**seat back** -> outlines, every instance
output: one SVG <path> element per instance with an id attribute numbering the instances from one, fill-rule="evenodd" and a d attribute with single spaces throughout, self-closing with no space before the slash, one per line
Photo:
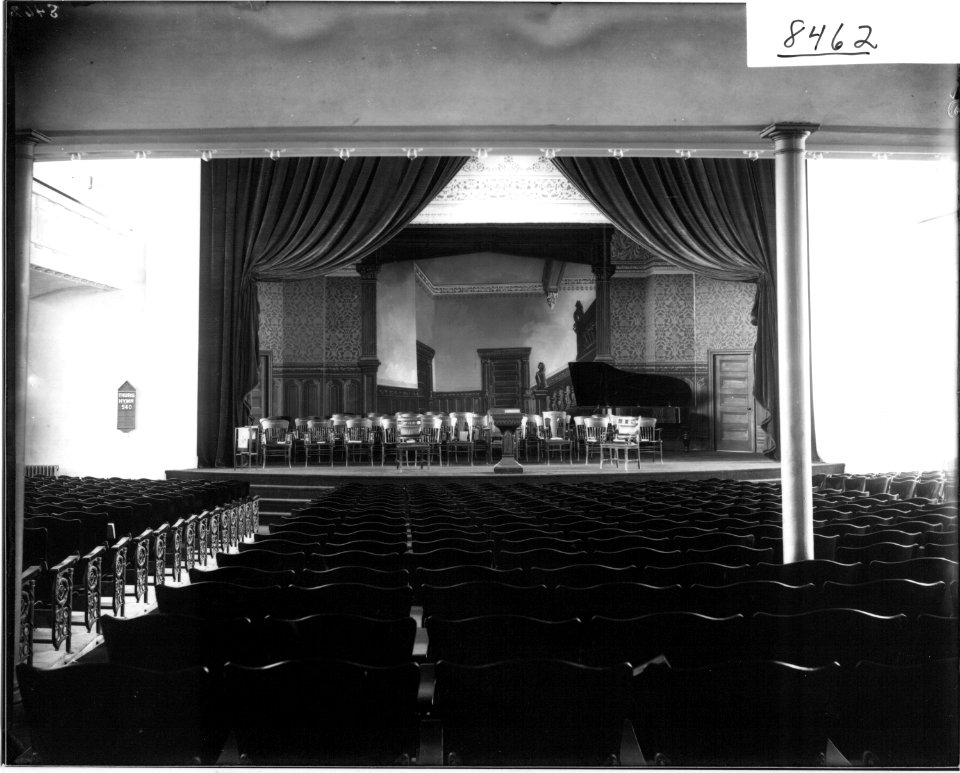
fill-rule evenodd
<path id="1" fill-rule="evenodd" d="M 276 444 L 285 442 L 289 431 L 289 421 L 286 419 L 272 418 L 264 418 L 260 420 L 260 425 L 263 442 L 267 444 Z"/>
<path id="2" fill-rule="evenodd" d="M 311 658 L 331 658 L 377 666 L 395 665 L 412 661 L 417 625 L 416 620 L 409 616 L 392 619 L 370 617 L 348 613 L 329 613 L 310 615 L 293 619 L 269 617 L 264 620 L 261 633 L 261 660 L 263 664 L 285 660 Z"/>
<path id="3" fill-rule="evenodd" d="M 614 416 L 614 427 L 615 429 L 614 440 L 618 442 L 631 442 L 635 440 L 638 432 L 640 421 L 639 417 L 631 416 L 618 416 Z"/>
<path id="4" fill-rule="evenodd" d="M 398 442 L 407 442 L 419 440 L 423 431 L 424 421 L 422 417 L 410 414 L 401 414 L 396 420 Z"/>
<path id="5" fill-rule="evenodd" d="M 519 658 L 554 658 L 578 662 L 582 656 L 583 638 L 583 626 L 578 619 L 558 620 L 547 620 L 521 615 L 486 615 L 454 620 L 432 616 L 424 622 L 430 639 L 427 658 L 433 661 L 443 659 L 458 663 L 475 665 Z"/>
<path id="6" fill-rule="evenodd" d="M 378 667 L 335 660 L 291 660 L 259 667 L 248 667 L 231 664 L 226 667 L 225 689 L 230 716 L 237 735 L 238 750 L 245 761 L 258 766 L 298 765 L 311 767 L 326 765 L 371 767 L 400 764 L 416 754 L 417 697 L 420 675 L 415 663 Z"/>
<path id="7" fill-rule="evenodd" d="M 546 411 L 542 413 L 542 418 L 545 436 L 549 439 L 554 440 L 561 440 L 566 438 L 567 413 L 563 411 Z"/>
<path id="8" fill-rule="evenodd" d="M 445 762 L 468 765 L 521 766 L 600 766 L 616 759 L 622 726 L 629 712 L 630 666 L 625 664 L 602 668 L 593 668 L 559 660 L 513 660 L 485 665 L 462 665 L 443 660 L 437 663 L 435 707 L 443 723 Z"/>
<path id="9" fill-rule="evenodd" d="M 907 616 L 903 614 L 893 615 L 880 615 L 853 608 L 826 608 L 790 614 L 759 612 L 752 617 L 751 650 L 755 658 L 779 660 L 805 666 L 819 666 L 834 662 L 851 669 L 861 658 L 890 663 L 898 663 L 911 644 Z"/>
<path id="10" fill-rule="evenodd" d="M 663 754 L 671 765 L 685 767 L 807 767 L 815 764 L 835 723 L 840 668 L 836 663 L 813 669 L 780 662 L 748 660 L 726 662 L 688 669 L 653 664 L 634 678 L 637 713 L 634 720 L 642 750 L 648 755 Z"/>
<path id="11" fill-rule="evenodd" d="M 17 678 L 30 731 L 31 745 L 43 765 L 136 766 L 147 762 L 161 766 L 212 765 L 217 760 L 226 739 L 227 729 L 220 706 L 218 683 L 206 668 L 198 667 L 174 671 L 147 670 L 111 663 L 96 663 L 41 670 L 22 664 L 17 667 Z"/>
<path id="12" fill-rule="evenodd" d="M 598 443 L 604 441 L 606 437 L 609 420 L 605 417 L 584 417 L 583 421 L 584 435 L 584 441 L 587 443 Z"/>
<path id="13" fill-rule="evenodd" d="M 593 617 L 588 624 L 588 644 L 585 662 L 594 665 L 607 665 L 624 661 L 639 666 L 663 654 L 674 667 L 691 668 L 743 657 L 751 641 L 748 620 L 741 614 L 724 617 L 713 617 L 698 613 L 682 611 L 664 611 L 629 618 Z"/>
<path id="14" fill-rule="evenodd" d="M 644 443 L 649 443 L 656 442 L 658 439 L 656 428 L 657 418 L 649 418 L 639 417 L 637 427 L 636 435 L 639 442 Z"/>
<path id="15" fill-rule="evenodd" d="M 249 618 L 232 618 L 216 620 L 177 614 L 152 614 L 128 619 L 105 615 L 100 620 L 107 653 L 111 663 L 162 671 L 174 671 L 204 665 L 216 675 L 226 661 L 246 658 L 251 650 L 253 627 Z"/>

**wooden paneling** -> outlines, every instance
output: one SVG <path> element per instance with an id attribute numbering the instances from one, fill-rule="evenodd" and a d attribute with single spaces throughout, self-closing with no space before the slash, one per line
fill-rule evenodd
<path id="1" fill-rule="evenodd" d="M 392 386 L 378 385 L 377 392 L 378 410 L 382 413 L 390 414 L 408 411 L 416 411 L 418 398 L 418 390 L 413 388 L 396 387 Z"/>
<path id="2" fill-rule="evenodd" d="M 487 409 L 482 393 L 478 390 L 471 391 L 435 392 L 431 404 L 431 410 L 444 413 L 461 412 L 485 413 Z"/>

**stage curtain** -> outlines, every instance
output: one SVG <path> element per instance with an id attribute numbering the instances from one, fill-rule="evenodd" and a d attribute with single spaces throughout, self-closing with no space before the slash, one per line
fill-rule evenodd
<path id="1" fill-rule="evenodd" d="M 762 426 L 774 441 L 767 454 L 779 459 L 776 271 L 775 192 L 774 165 L 772 160 L 572 157 L 553 159 L 555 165 L 575 187 L 599 209 L 618 228 L 657 257 L 709 278 L 757 283 L 753 316 L 756 326 L 754 397 L 770 414 Z"/>
<path id="2" fill-rule="evenodd" d="M 397 235 L 447 185 L 467 158 L 425 157 L 415 159 L 384 157 L 354 157 L 345 161 L 338 158 L 226 159 L 204 162 L 201 171 L 200 319 L 198 409 L 198 455 L 200 467 L 232 465 L 233 427 L 247 423 L 249 410 L 244 397 L 256 385 L 259 313 L 256 283 L 260 280 L 300 279 L 320 276 L 361 260 Z"/>

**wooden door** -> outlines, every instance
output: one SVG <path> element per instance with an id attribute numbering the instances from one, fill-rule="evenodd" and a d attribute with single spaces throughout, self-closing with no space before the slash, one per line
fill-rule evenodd
<path id="1" fill-rule="evenodd" d="M 756 452 L 756 443 L 753 388 L 753 353 L 748 350 L 710 352 L 714 448 L 719 451 Z"/>
<path id="2" fill-rule="evenodd" d="M 522 348 L 488 349 L 477 349 L 480 357 L 486 408 L 523 408 L 523 396 L 529 388 L 529 363 L 530 347 Z"/>

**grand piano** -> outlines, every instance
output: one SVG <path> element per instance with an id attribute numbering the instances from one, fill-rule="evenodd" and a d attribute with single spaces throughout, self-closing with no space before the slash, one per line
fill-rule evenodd
<path id="1" fill-rule="evenodd" d="M 690 386 L 681 379 L 658 374 L 643 374 L 624 371 L 602 362 L 569 362 L 568 366 L 577 407 L 576 414 L 605 413 L 608 408 L 621 415 L 637 415 L 656 418 L 658 425 L 666 429 L 679 428 L 685 421 L 693 396 Z"/>

